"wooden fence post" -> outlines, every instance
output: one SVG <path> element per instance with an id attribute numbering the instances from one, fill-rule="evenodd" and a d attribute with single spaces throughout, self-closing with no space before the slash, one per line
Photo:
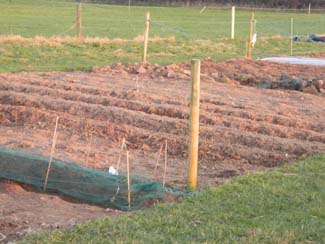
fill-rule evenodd
<path id="1" fill-rule="evenodd" d="M 144 63 L 147 62 L 147 58 L 148 42 L 149 35 L 150 19 L 150 14 L 148 11 L 146 14 L 145 20 L 145 24 L 144 41 L 144 47 L 143 58 L 142 60 Z"/>
<path id="2" fill-rule="evenodd" d="M 250 24 L 250 30 L 248 39 L 247 48 L 246 54 L 246 58 L 251 59 L 252 50 L 253 44 L 252 46 L 252 41 L 254 29 L 254 14 L 253 12 L 251 17 Z"/>
<path id="3" fill-rule="evenodd" d="M 308 10 L 308 15 L 312 14 L 311 13 L 311 3 L 309 3 Z"/>
<path id="4" fill-rule="evenodd" d="M 232 18 L 231 22 L 232 20 L 231 25 L 231 39 L 234 39 L 235 35 L 235 6 L 232 6 Z"/>
<path id="5" fill-rule="evenodd" d="M 292 57 L 293 54 L 293 18 L 291 18 L 291 34 L 290 49 L 290 53 Z"/>
<path id="6" fill-rule="evenodd" d="M 80 40 L 82 37 L 82 6 L 80 2 L 77 6 L 77 36 Z"/>
<path id="7" fill-rule="evenodd" d="M 193 59 L 191 62 L 191 95 L 190 110 L 189 133 L 190 140 L 189 147 L 189 166 L 188 185 L 188 189 L 192 191 L 196 189 L 197 185 L 198 163 L 198 156 L 199 134 L 199 116 L 200 94 L 200 63 L 201 63 L 199 59 Z"/>

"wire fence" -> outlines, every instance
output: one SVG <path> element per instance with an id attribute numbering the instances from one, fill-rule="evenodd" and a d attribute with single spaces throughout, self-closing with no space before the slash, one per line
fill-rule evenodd
<path id="1" fill-rule="evenodd" d="M 282 9 L 248 8 L 240 7 L 236 9 L 234 28 L 234 40 L 231 40 L 232 24 L 232 13 L 230 7 L 222 8 L 209 7 L 201 8 L 179 8 L 157 7 L 132 7 L 97 4 L 82 4 L 82 37 L 134 40 L 135 37 L 143 36 L 144 28 L 144 16 L 147 11 L 151 12 L 150 27 L 150 37 L 159 37 L 163 38 L 174 37 L 179 42 L 191 42 L 201 40 L 206 40 L 216 43 L 231 43 L 235 46 L 240 46 L 244 50 L 228 57 L 244 54 L 249 31 L 250 19 L 251 12 L 254 11 L 256 20 L 254 31 L 257 37 L 257 42 L 253 53 L 255 57 L 262 57 L 270 55 L 288 54 L 292 55 L 318 51 L 323 51 L 323 46 L 312 46 L 305 45 L 309 35 L 313 34 L 320 35 L 325 33 L 325 10 L 319 9 L 310 12 L 305 10 Z M 17 4 L 0 3 L 0 36 L 19 36 L 29 38 L 40 36 L 48 38 L 55 37 L 76 37 L 78 32 L 77 17 L 77 4 L 72 2 L 65 2 L 49 1 L 40 6 L 31 3 Z M 266 48 L 265 41 L 273 45 L 272 49 Z M 291 46 L 291 40 L 294 37 L 301 42 L 295 42 Z M 226 48 L 223 52 L 230 51 Z M 166 49 L 162 51 L 169 52 Z"/>
<path id="2" fill-rule="evenodd" d="M 196 8 L 132 7 L 129 11 L 127 7 L 106 5 L 87 4 L 83 4 L 82 9 L 82 26 L 84 36 L 95 37 L 122 38 L 129 38 L 143 34 L 144 12 L 151 11 L 151 35 L 168 36 L 173 35 L 178 38 L 193 39 L 217 39 L 230 37 L 231 27 L 231 8 L 205 8 L 203 12 L 202 9 Z M 0 4 L 0 35 L 20 35 L 26 37 L 43 36 L 47 37 L 65 35 L 73 36 L 76 35 L 76 28 L 71 28 L 76 22 L 76 4 L 72 3 L 66 3 L 62 6 L 58 5 L 51 6 L 51 5 L 38 6 L 32 5 Z M 289 9 L 285 10 L 283 9 L 272 12 L 268 9 L 254 9 L 241 7 L 236 9 L 235 33 L 237 38 L 246 37 L 248 31 L 250 15 L 251 11 L 255 11 L 259 36 L 290 36 L 290 19 L 294 17 L 295 30 L 295 34 L 300 35 L 321 33 L 325 32 L 325 10 L 319 13 L 288 13 Z"/>

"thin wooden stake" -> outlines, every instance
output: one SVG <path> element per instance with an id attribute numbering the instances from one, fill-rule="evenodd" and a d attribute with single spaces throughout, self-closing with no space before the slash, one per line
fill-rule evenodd
<path id="1" fill-rule="evenodd" d="M 159 150 L 158 155 L 156 162 L 155 169 L 154 167 L 153 177 L 155 177 L 159 163 L 163 147 L 163 146 L 162 144 Z"/>
<path id="2" fill-rule="evenodd" d="M 80 40 L 82 37 L 82 6 L 80 2 L 77 6 L 77 36 Z"/>
<path id="3" fill-rule="evenodd" d="M 311 3 L 309 3 L 308 10 L 308 15 L 312 14 L 311 13 Z"/>
<path id="4" fill-rule="evenodd" d="M 131 9 L 131 0 L 129 0 L 128 5 L 129 12 Z"/>
<path id="5" fill-rule="evenodd" d="M 200 10 L 200 14 L 201 14 L 206 10 L 207 6 L 205 6 Z"/>
<path id="6" fill-rule="evenodd" d="M 250 30 L 248 39 L 247 48 L 246 54 L 246 58 L 251 59 L 252 50 L 253 44 L 252 46 L 252 41 L 254 29 L 254 14 L 253 12 L 251 17 L 250 24 Z"/>
<path id="7" fill-rule="evenodd" d="M 128 192 L 128 206 L 130 209 L 131 205 L 131 194 L 130 183 L 131 185 L 130 180 L 130 174 L 129 159 L 129 152 L 128 149 L 126 153 L 127 163 L 127 176 Z"/>
<path id="8" fill-rule="evenodd" d="M 192 191 L 196 189 L 197 185 L 198 163 L 198 156 L 199 134 L 199 116 L 200 94 L 200 60 L 194 58 L 191 62 L 191 93 L 190 110 L 189 133 L 190 140 L 189 147 L 189 166 L 188 185 L 188 189 Z"/>
<path id="9" fill-rule="evenodd" d="M 91 132 L 90 139 L 88 145 L 86 157 L 85 167 L 87 168 L 88 166 L 89 157 L 91 149 L 92 141 L 93 134 Z"/>
<path id="10" fill-rule="evenodd" d="M 166 139 L 165 142 L 165 156 L 164 169 L 163 182 L 163 186 L 165 186 L 166 180 L 167 165 L 168 155 L 168 143 Z"/>
<path id="11" fill-rule="evenodd" d="M 119 170 L 119 168 L 122 156 L 123 150 L 126 146 L 125 140 L 126 141 L 124 137 L 122 140 L 122 142 L 120 152 L 119 158 L 117 164 L 117 168 L 116 166 L 117 173 Z"/>
<path id="12" fill-rule="evenodd" d="M 144 48 L 143 57 L 142 61 L 145 63 L 147 62 L 147 58 L 148 44 L 149 33 L 150 21 L 150 13 L 148 12 L 147 11 L 145 19 L 145 23 L 144 40 Z"/>
<path id="13" fill-rule="evenodd" d="M 139 80 L 137 75 L 136 78 L 136 91 L 139 92 Z"/>
<path id="14" fill-rule="evenodd" d="M 232 20 L 231 25 L 231 39 L 234 39 L 235 35 L 235 6 L 232 6 L 232 17 L 231 22 Z"/>
<path id="15" fill-rule="evenodd" d="M 124 137 L 122 140 L 122 142 L 120 152 L 119 158 L 117 163 L 116 170 L 118 173 L 119 169 L 121 160 L 124 147 L 125 149 L 126 147 L 126 141 Z M 117 194 L 118 196 L 120 189 L 119 182 L 119 178 L 117 175 L 116 180 L 117 186 L 117 190 L 115 194 L 112 198 L 111 200 L 114 202 L 116 199 Z"/>
<path id="16" fill-rule="evenodd" d="M 57 131 L 59 119 L 59 118 L 57 115 L 55 126 L 52 142 L 51 152 L 47 170 L 44 184 L 43 189 L 43 191 L 46 191 L 47 186 L 48 182 L 49 175 L 54 154 L 55 150 L 56 143 L 58 135 Z"/>
<path id="17" fill-rule="evenodd" d="M 290 49 L 290 53 L 292 57 L 293 54 L 293 18 L 291 18 L 291 34 Z"/>

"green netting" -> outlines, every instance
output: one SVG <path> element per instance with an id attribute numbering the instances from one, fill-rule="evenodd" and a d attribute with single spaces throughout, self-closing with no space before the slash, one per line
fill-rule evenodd
<path id="1" fill-rule="evenodd" d="M 181 192 L 177 192 L 162 186 L 159 182 L 151 181 L 145 177 L 135 176 L 131 176 L 131 207 L 128 206 L 127 189 L 127 178 L 124 174 L 112 175 L 107 172 L 82 167 L 75 164 L 55 160 L 52 162 L 50 174 L 48 180 L 47 190 L 56 192 L 90 203 L 98 204 L 104 206 L 124 210 L 133 210 L 140 209 L 147 200 L 154 199 L 163 199 L 169 194 L 182 194 Z M 48 166 L 48 159 L 36 156 L 32 156 L 5 149 L 0 148 L 0 177 L 22 183 L 34 186 L 35 188 L 42 189 L 44 185 L 45 177 Z"/>

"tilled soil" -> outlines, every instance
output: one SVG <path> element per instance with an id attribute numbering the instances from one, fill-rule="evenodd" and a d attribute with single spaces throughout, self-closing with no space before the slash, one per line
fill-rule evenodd
<path id="1" fill-rule="evenodd" d="M 0 146 L 22 150 L 27 153 L 49 156 L 51 142 L 56 116 L 60 116 L 57 148 L 55 157 L 65 161 L 73 161 L 82 165 L 86 164 L 87 152 L 90 147 L 88 166 L 104 170 L 117 164 L 122 138 L 126 139 L 130 155 L 132 173 L 145 175 L 162 181 L 163 158 L 160 162 L 157 175 L 153 176 L 158 152 L 163 144 L 168 140 L 168 155 L 167 184 L 176 187 L 184 187 L 186 183 L 187 165 L 189 102 L 189 64 L 183 64 L 169 68 L 159 66 L 117 65 L 112 67 L 96 69 L 92 72 L 61 72 L 39 73 L 0 74 Z M 316 67 L 276 64 L 259 61 L 234 60 L 218 63 L 209 60 L 202 63 L 200 136 L 199 157 L 199 186 L 204 187 L 216 185 L 231 177 L 284 164 L 314 153 L 325 152 L 325 103 L 324 94 L 312 95 L 294 91 L 260 89 L 253 86 L 263 80 L 263 76 L 274 79 L 283 75 L 322 79 L 325 75 L 324 70 Z M 29 230 L 38 230 L 38 226 L 57 226 L 56 223 L 68 223 L 67 218 L 73 218 L 73 223 L 102 216 L 107 213 L 102 208 L 76 203 L 70 203 L 56 196 L 37 193 L 20 189 L 16 191 L 1 190 L 7 189 L 8 184 L 0 183 L 0 231 L 3 235 L 18 237 Z M 251 77 L 252 81 L 243 86 L 243 76 Z M 234 82 L 220 82 L 219 77 L 226 77 Z M 122 170 L 125 169 L 125 159 L 122 160 Z M 92 142 L 90 146 L 90 138 L 92 133 Z"/>
<path id="2" fill-rule="evenodd" d="M 21 238 L 27 234 L 37 231 L 53 230 L 63 228 L 68 228 L 78 223 L 97 218 L 106 216 L 119 214 L 121 212 L 115 210 L 105 209 L 90 205 L 67 201 L 58 196 L 32 192 L 16 184 L 0 181 L 0 236 L 0 243 L 14 241 Z"/>
<path id="3" fill-rule="evenodd" d="M 299 79 L 307 81 L 312 80 L 325 80 L 325 72 L 322 66 L 317 66 L 281 64 L 264 61 L 258 61 L 243 59 L 234 59 L 222 62 L 216 62 L 210 59 L 202 60 L 201 73 L 201 79 L 205 81 L 214 81 L 229 84 L 239 84 L 247 86 L 260 87 L 267 87 L 281 89 L 285 89 L 288 87 L 280 85 L 286 80 L 295 79 Z M 94 68 L 92 72 L 103 72 L 123 76 L 130 74 L 140 74 L 147 77 L 161 79 L 167 78 L 190 79 L 190 62 L 179 64 L 173 64 L 164 66 L 148 64 L 116 64 L 111 66 Z M 325 54 L 316 54 L 320 57 L 324 56 Z M 322 88 L 325 89 L 325 84 L 323 81 Z"/>

